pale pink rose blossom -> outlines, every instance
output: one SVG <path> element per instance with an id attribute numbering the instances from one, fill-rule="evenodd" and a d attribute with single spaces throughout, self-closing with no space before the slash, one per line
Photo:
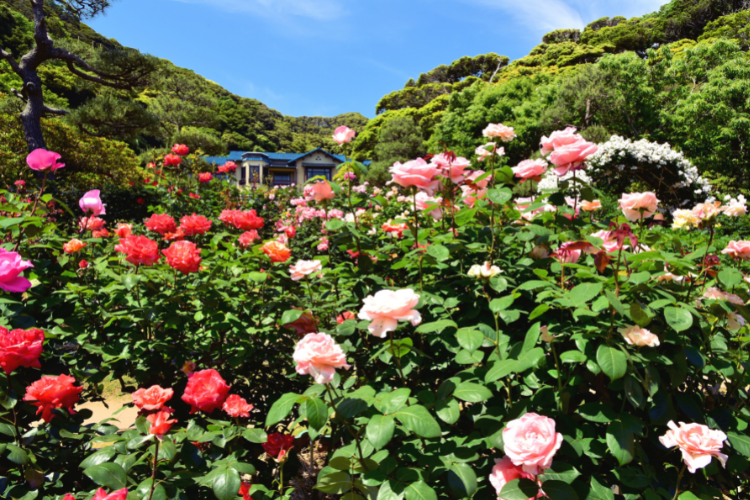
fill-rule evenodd
<path id="1" fill-rule="evenodd" d="M 492 470 L 489 480 L 495 490 L 499 499 L 503 488 L 508 483 L 517 479 L 527 479 L 533 481 L 537 481 L 534 475 L 524 471 L 521 467 L 514 465 L 512 461 L 507 455 L 500 459 L 495 459 L 495 465 Z M 537 498 L 541 497 L 542 493 L 537 495 Z M 526 500 L 532 500 L 532 497 Z"/>
<path id="2" fill-rule="evenodd" d="M 502 124 L 490 124 L 483 130 L 483 134 L 485 137 L 492 138 L 498 137 L 504 142 L 509 142 L 513 140 L 516 136 L 513 128 L 506 126 Z"/>
<path id="3" fill-rule="evenodd" d="M 711 202 L 707 202 L 696 205 L 691 211 L 693 215 L 704 221 L 707 221 L 716 218 L 722 211 L 720 207 L 721 203 L 717 202 L 709 203 Z"/>
<path id="4" fill-rule="evenodd" d="M 551 467 L 553 458 L 556 453 L 562 445 L 563 438 L 561 434 L 555 432 L 556 425 L 554 420 L 534 413 L 527 413 L 520 418 L 509 422 L 502 434 L 506 454 L 511 460 L 514 465 L 521 466 L 525 472 L 535 475 L 539 474 L 541 470 Z"/>
<path id="5" fill-rule="evenodd" d="M 581 135 L 575 133 L 577 128 L 569 127 L 564 130 L 554 132 L 548 137 L 544 136 L 541 140 L 541 154 L 545 156 L 557 149 L 577 142 L 584 139 Z"/>
<path id="6" fill-rule="evenodd" d="M 750 260 L 750 241 L 738 241 L 732 240 L 727 246 L 721 253 L 728 255 L 734 259 L 739 260 Z"/>
<path id="7" fill-rule="evenodd" d="M 350 365 L 346 362 L 346 357 L 341 348 L 327 333 L 309 333 L 296 345 L 293 357 L 296 364 L 295 369 L 299 375 L 311 375 L 317 384 L 326 384 L 332 382 L 337 368 L 350 369 Z"/>
<path id="8" fill-rule="evenodd" d="M 323 238 L 318 244 L 317 247 L 318 251 L 324 252 L 329 250 L 329 243 L 327 238 Z"/>
<path id="9" fill-rule="evenodd" d="M 398 321 L 410 321 L 413 326 L 421 324 L 421 315 L 415 308 L 419 302 L 420 296 L 411 289 L 403 289 L 398 291 L 382 290 L 373 295 L 367 296 L 363 301 L 363 306 L 358 315 L 361 320 L 371 320 L 368 329 L 372 335 L 381 338 L 385 338 L 387 333 L 397 330 Z"/>
<path id="10" fill-rule="evenodd" d="M 482 189 L 476 190 L 467 185 L 463 185 L 461 186 L 463 201 L 464 203 L 471 207 L 474 207 L 477 200 L 483 199 L 486 195 L 487 189 Z"/>
<path id="11" fill-rule="evenodd" d="M 417 210 L 422 211 L 431 208 L 433 209 L 428 213 L 436 220 L 440 220 L 442 217 L 442 211 L 439 205 L 443 202 L 441 197 L 435 198 L 422 191 L 416 194 L 416 206 Z"/>
<path id="12" fill-rule="evenodd" d="M 321 270 L 323 264 L 319 261 L 310 261 L 300 260 L 294 265 L 290 266 L 289 270 L 291 277 L 292 281 L 298 281 L 304 279 L 304 278 Z"/>
<path id="13" fill-rule="evenodd" d="M 562 263 L 576 263 L 580 258 L 583 250 L 577 249 L 569 249 L 575 242 L 566 242 L 568 243 L 563 243 L 553 255 Z"/>
<path id="14" fill-rule="evenodd" d="M 482 162 L 493 155 L 502 156 L 504 155 L 504 148 L 497 148 L 497 144 L 493 142 L 488 143 L 483 145 L 476 148 L 475 153 L 478 157 L 478 161 Z"/>
<path id="15" fill-rule="evenodd" d="M 653 192 L 645 192 L 643 193 L 624 193 L 619 200 L 619 206 L 628 221 L 636 221 L 645 218 L 651 217 L 656 212 L 659 201 Z"/>
<path id="16" fill-rule="evenodd" d="M 439 173 L 439 169 L 437 165 L 433 163 L 427 163 L 421 158 L 404 163 L 397 162 L 389 169 L 393 179 L 387 183 L 395 183 L 405 188 L 412 187 L 416 187 L 425 191 L 430 195 L 440 186 L 440 181 L 434 178 Z"/>
<path id="17" fill-rule="evenodd" d="M 431 162 L 439 168 L 443 176 L 450 179 L 455 184 L 461 183 L 464 179 L 464 170 L 472 165 L 470 161 L 463 157 L 457 157 L 452 160 L 445 153 L 441 153 L 432 157 Z"/>
<path id="18" fill-rule="evenodd" d="M 475 170 L 466 176 L 466 180 L 467 184 L 472 184 L 480 189 L 486 189 L 492 178 L 491 174 L 480 180 L 476 180 L 484 176 L 486 172 L 482 170 Z"/>
<path id="19" fill-rule="evenodd" d="M 565 176 L 568 172 L 581 169 L 588 158 L 597 152 L 598 146 L 583 139 L 581 139 L 576 142 L 559 147 L 554 150 L 549 157 L 549 161 L 556 166 L 554 172 L 559 176 Z"/>
<path id="20" fill-rule="evenodd" d="M 84 213 L 89 213 L 95 216 L 104 215 L 106 214 L 105 207 L 100 198 L 100 190 L 91 190 L 84 194 L 82 198 L 79 201 L 79 206 Z"/>
<path id="21" fill-rule="evenodd" d="M 600 200 L 587 201 L 585 200 L 581 202 L 580 208 L 585 211 L 590 212 L 598 210 L 602 207 Z"/>
<path id="22" fill-rule="evenodd" d="M 326 181 L 322 181 L 310 185 L 311 187 L 311 196 L 316 202 L 320 202 L 324 200 L 330 200 L 334 198 L 335 194 L 330 184 Z"/>
<path id="23" fill-rule="evenodd" d="M 718 300 L 727 301 L 735 305 L 744 305 L 743 300 L 737 295 L 725 292 L 715 287 L 708 287 L 705 291 L 701 299 Z"/>
<path id="24" fill-rule="evenodd" d="M 695 473 L 697 469 L 706 467 L 711 463 L 712 457 L 716 457 L 725 468 L 728 456 L 720 452 L 727 437 L 721 430 L 712 430 L 708 426 L 695 423 L 687 424 L 681 422 L 679 427 L 671 420 L 668 424 L 670 430 L 664 435 L 659 437 L 660 442 L 667 448 L 679 447 L 683 460 L 690 473 Z"/>
<path id="25" fill-rule="evenodd" d="M 351 142 L 355 138 L 356 132 L 345 126 L 341 126 L 336 128 L 332 137 L 334 141 L 341 145 Z"/>
<path id="26" fill-rule="evenodd" d="M 521 179 L 521 183 L 531 179 L 537 178 L 544 174 L 547 170 L 548 165 L 547 162 L 541 159 L 535 160 L 525 160 L 521 162 L 515 167 L 511 169 L 514 172 L 515 176 Z"/>
<path id="27" fill-rule="evenodd" d="M 655 347 L 660 345 L 659 337 L 644 328 L 635 325 L 627 328 L 620 328 L 618 331 L 629 345 L 633 345 L 639 347 Z"/>
<path id="28" fill-rule="evenodd" d="M 743 216 L 747 214 L 747 207 L 745 204 L 735 200 L 734 200 L 728 204 L 729 205 L 724 206 L 722 210 L 725 215 L 732 217 L 736 217 Z"/>

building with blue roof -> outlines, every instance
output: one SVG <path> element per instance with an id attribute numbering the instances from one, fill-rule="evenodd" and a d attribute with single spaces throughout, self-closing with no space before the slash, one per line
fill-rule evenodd
<path id="1" fill-rule="evenodd" d="M 236 163 L 238 167 L 235 173 L 236 181 L 240 187 L 251 185 L 263 184 L 285 186 L 303 184 L 312 177 L 320 177 L 331 180 L 338 167 L 346 161 L 346 156 L 333 154 L 320 148 L 304 153 L 256 152 L 236 151 L 230 152 L 227 157 L 203 157 L 207 162 L 220 166 L 229 161 Z"/>

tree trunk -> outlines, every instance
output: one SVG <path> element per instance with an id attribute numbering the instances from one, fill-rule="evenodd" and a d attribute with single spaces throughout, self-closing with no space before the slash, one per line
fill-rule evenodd
<path id="1" fill-rule="evenodd" d="M 46 144 L 44 140 L 41 124 L 41 119 L 43 111 L 45 107 L 43 98 L 41 81 L 35 73 L 33 76 L 27 74 L 24 80 L 24 88 L 27 100 L 26 105 L 20 116 L 22 123 L 25 137 L 28 147 L 28 151 L 31 152 L 37 149 L 46 149 Z"/>

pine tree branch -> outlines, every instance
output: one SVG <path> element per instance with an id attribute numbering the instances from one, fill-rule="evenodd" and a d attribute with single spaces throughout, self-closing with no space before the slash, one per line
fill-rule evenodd
<path id="1" fill-rule="evenodd" d="M 62 116 L 69 114 L 70 113 L 66 110 L 54 108 L 51 108 L 47 106 L 43 106 L 45 107 L 41 110 L 45 113 Z"/>
<path id="2" fill-rule="evenodd" d="M 0 57 L 8 62 L 13 70 L 13 71 L 17 73 L 20 69 L 17 63 L 13 57 L 10 53 L 0 48 Z"/>

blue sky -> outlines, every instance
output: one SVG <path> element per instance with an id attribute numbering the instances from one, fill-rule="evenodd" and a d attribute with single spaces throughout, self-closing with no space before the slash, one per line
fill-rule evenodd
<path id="1" fill-rule="evenodd" d="M 372 118 L 378 100 L 384 95 L 403 86 L 408 79 L 464 56 L 495 52 L 515 59 L 525 55 L 540 42 L 543 34 L 558 28 L 580 28 L 603 16 L 637 16 L 657 10 L 667 0 L 122 0 L 114 3 L 107 15 L 88 22 L 92 27 L 107 37 L 193 70 L 236 94 L 257 99 L 287 115 L 328 116 L 355 111 Z"/>

